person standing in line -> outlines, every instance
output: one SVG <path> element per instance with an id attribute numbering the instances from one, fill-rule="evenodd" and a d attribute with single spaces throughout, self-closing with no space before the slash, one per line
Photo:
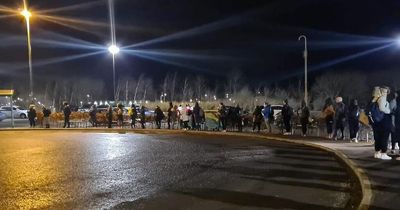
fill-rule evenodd
<path id="1" fill-rule="evenodd" d="M 167 111 L 167 121 L 168 129 L 171 129 L 171 124 L 174 112 L 174 108 L 172 102 L 170 102 L 169 105 L 169 107 Z"/>
<path id="2" fill-rule="evenodd" d="M 282 112 L 281 112 L 284 125 L 285 129 L 284 135 L 291 135 L 291 119 L 293 115 L 293 111 L 292 107 L 289 106 L 288 101 L 286 98 L 283 103 Z"/>
<path id="3" fill-rule="evenodd" d="M 360 109 L 358 103 L 359 102 L 355 99 L 353 99 L 350 104 L 348 110 L 348 121 L 349 125 L 350 141 L 352 141 L 356 143 L 358 142 L 358 137 L 359 125 Z"/>
<path id="4" fill-rule="evenodd" d="M 200 130 L 200 126 L 202 122 L 202 117 L 200 111 L 201 113 L 201 107 L 200 107 L 198 102 L 196 102 L 194 107 L 193 108 L 193 112 L 194 128 L 196 130 Z"/>
<path id="5" fill-rule="evenodd" d="M 386 160 L 391 160 L 392 158 L 387 155 L 388 139 L 390 134 L 391 128 L 391 122 L 392 124 L 390 113 L 390 106 L 387 100 L 387 96 L 390 91 L 388 87 L 375 87 L 373 93 L 373 98 L 369 109 L 370 120 L 372 124 L 374 133 L 375 145 L 375 149 L 374 158 Z"/>
<path id="6" fill-rule="evenodd" d="M 131 128 L 136 128 L 136 121 L 138 114 L 137 116 L 137 112 L 135 104 L 132 104 L 130 108 L 128 110 L 128 114 L 131 120 Z"/>
<path id="7" fill-rule="evenodd" d="M 303 100 L 301 104 L 300 112 L 302 112 L 298 115 L 300 116 L 300 121 L 302 128 L 302 135 L 305 137 L 307 133 L 307 129 L 309 122 L 310 115 L 310 111 L 304 100 Z"/>
<path id="8" fill-rule="evenodd" d="M 113 114 L 113 110 L 111 105 L 108 105 L 107 112 L 106 117 L 107 115 L 108 124 L 108 128 L 112 128 Z"/>
<path id="9" fill-rule="evenodd" d="M 145 112 L 145 108 L 142 104 L 140 111 L 140 122 L 143 130 L 144 129 L 146 128 L 145 124 L 146 126 L 146 117 Z"/>
<path id="10" fill-rule="evenodd" d="M 226 109 L 225 105 L 221 102 L 219 105 L 218 109 L 219 119 L 219 125 L 223 126 L 222 127 L 222 132 L 226 132 L 226 118 L 227 116 Z"/>
<path id="11" fill-rule="evenodd" d="M 261 128 L 261 124 L 263 119 L 262 113 L 261 109 L 262 111 L 262 106 L 256 106 L 256 107 L 253 113 L 253 131 L 254 133 L 257 126 L 257 132 L 260 132 Z"/>
<path id="12" fill-rule="evenodd" d="M 37 115 L 36 112 L 35 107 L 34 105 L 30 105 L 30 107 L 28 113 L 28 117 L 30 125 L 30 128 L 35 128 L 36 124 L 35 119 Z"/>
<path id="13" fill-rule="evenodd" d="M 48 109 L 44 106 L 43 105 L 43 110 L 42 108 L 44 118 L 44 122 L 45 128 L 50 128 L 50 125 L 49 118 L 51 114 L 51 113 L 50 109 Z"/>
<path id="14" fill-rule="evenodd" d="M 243 128 L 242 121 L 242 110 L 239 105 L 238 103 L 234 110 L 234 115 L 235 119 L 234 120 L 237 125 L 238 131 L 238 132 L 242 132 Z"/>
<path id="15" fill-rule="evenodd" d="M 164 114 L 159 106 L 156 106 L 156 108 L 154 112 L 155 114 L 155 120 L 157 128 L 157 129 L 161 129 L 161 124 L 164 117 L 165 117 Z"/>
<path id="16" fill-rule="evenodd" d="M 271 122 L 273 118 L 273 111 L 270 104 L 266 102 L 264 104 L 263 110 L 262 108 L 262 113 L 266 127 L 266 128 L 270 134 L 272 131 Z M 272 114 L 272 118 L 271 116 Z"/>
<path id="17" fill-rule="evenodd" d="M 391 139 L 392 143 L 391 154 L 395 155 L 396 153 L 396 149 L 399 150 L 400 138 L 400 107 L 396 105 L 399 104 L 400 106 L 400 100 L 399 93 L 400 95 L 400 90 L 397 90 L 395 94 L 395 98 L 391 101 L 390 105 L 392 113 L 392 117 L 393 127 L 391 135 Z"/>
<path id="18" fill-rule="evenodd" d="M 92 127 L 96 127 L 98 126 L 97 119 L 97 109 L 96 105 L 92 105 L 89 111 L 90 121 L 90 122 L 92 125 Z"/>
<path id="19" fill-rule="evenodd" d="M 117 123 L 120 128 L 122 128 L 124 124 L 123 112 L 124 114 L 123 105 L 119 103 L 117 105 Z"/>
<path id="20" fill-rule="evenodd" d="M 322 115 L 324 116 L 325 120 L 328 137 L 329 139 L 333 138 L 332 132 L 333 134 L 333 129 L 334 117 L 335 113 L 332 100 L 331 98 L 327 98 L 325 101 L 325 103 L 324 107 L 322 111 Z"/>
<path id="21" fill-rule="evenodd" d="M 70 120 L 71 110 L 69 105 L 66 101 L 64 104 L 63 114 L 64 112 L 64 124 L 63 128 L 70 128 Z"/>
<path id="22" fill-rule="evenodd" d="M 334 124 L 334 129 L 333 136 L 335 140 L 343 140 L 344 138 L 344 132 L 346 120 L 346 107 L 344 103 L 343 102 L 343 98 L 341 97 L 336 97 L 335 101 L 336 101 L 335 109 Z M 337 135 L 339 129 L 341 133 L 341 137 L 337 139 Z"/>

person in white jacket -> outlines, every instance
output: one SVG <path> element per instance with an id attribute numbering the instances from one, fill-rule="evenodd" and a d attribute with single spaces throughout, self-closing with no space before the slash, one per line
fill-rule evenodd
<path id="1" fill-rule="evenodd" d="M 380 111 L 384 114 L 384 118 L 378 122 L 374 122 L 373 126 L 375 143 L 375 151 L 374 158 L 386 160 L 391 160 L 392 158 L 387 155 L 387 150 L 388 140 L 391 130 L 391 112 L 389 103 L 387 100 L 387 96 L 390 90 L 388 87 L 375 87 L 373 93 L 373 98 L 372 103 L 377 103 Z"/>

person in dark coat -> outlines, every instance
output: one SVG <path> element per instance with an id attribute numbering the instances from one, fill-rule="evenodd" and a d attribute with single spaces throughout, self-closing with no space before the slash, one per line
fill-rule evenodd
<path id="1" fill-rule="evenodd" d="M 111 105 L 109 105 L 107 109 L 107 112 L 106 117 L 107 115 L 108 128 L 112 128 L 113 114 L 113 110 Z"/>
<path id="2" fill-rule="evenodd" d="M 349 126 L 350 140 L 356 142 L 358 142 L 357 138 L 359 129 L 359 123 L 360 109 L 358 103 L 359 102 L 355 99 L 353 100 L 352 100 L 348 108 L 348 120 Z"/>
<path id="3" fill-rule="evenodd" d="M 165 117 L 163 112 L 162 111 L 159 106 L 156 106 L 156 108 L 154 112 L 155 114 L 155 118 L 157 129 L 160 129 L 161 127 L 161 123 L 164 117 Z"/>
<path id="4" fill-rule="evenodd" d="M 98 125 L 96 116 L 97 114 L 97 109 L 96 105 L 92 105 L 90 110 L 89 111 L 90 119 L 90 123 L 91 123 L 93 127 L 97 127 Z"/>
<path id="5" fill-rule="evenodd" d="M 299 115 L 300 121 L 302 128 L 302 135 L 305 136 L 306 136 L 307 132 L 307 127 L 309 122 L 310 112 L 308 106 L 307 106 L 305 101 L 303 100 L 301 104 L 300 112 Z"/>
<path id="6" fill-rule="evenodd" d="M 64 103 L 64 107 L 63 111 L 64 115 L 64 124 L 63 128 L 68 127 L 66 128 L 70 128 L 70 119 L 71 111 L 70 107 L 68 103 Z"/>
<path id="7" fill-rule="evenodd" d="M 283 103 L 282 112 L 281 112 L 284 125 L 285 129 L 284 135 L 290 135 L 291 133 L 291 119 L 293 115 L 293 111 L 292 107 L 289 106 L 288 101 L 286 98 Z"/>
<path id="8" fill-rule="evenodd" d="M 35 107 L 31 105 L 28 112 L 28 117 L 31 129 L 32 128 L 34 128 L 36 124 L 35 121 L 36 116 L 37 116 L 36 112 Z"/>
<path id="9" fill-rule="evenodd" d="M 335 113 L 334 120 L 334 127 L 333 138 L 336 140 L 343 140 L 344 138 L 344 132 L 346 120 L 346 107 L 343 101 L 342 97 L 336 97 Z M 341 138 L 337 138 L 337 134 L 340 129 L 341 134 Z"/>
<path id="10" fill-rule="evenodd" d="M 227 113 L 225 105 L 221 102 L 218 109 L 219 119 L 219 124 L 223 126 L 222 127 L 223 132 L 226 132 L 226 118 Z"/>
<path id="11" fill-rule="evenodd" d="M 171 101 L 169 104 L 169 107 L 167 111 L 167 119 L 168 129 L 171 129 L 171 122 L 174 120 L 172 119 L 174 115 L 174 107 Z"/>
<path id="12" fill-rule="evenodd" d="M 256 107 L 253 113 L 253 132 L 255 131 L 256 127 L 258 128 L 258 132 L 260 132 L 262 120 L 263 120 L 262 111 L 262 106 L 256 106 Z"/>
<path id="13" fill-rule="evenodd" d="M 239 105 L 238 103 L 234 110 L 234 115 L 235 119 L 234 120 L 235 124 L 237 124 L 238 131 L 241 132 L 242 132 L 242 110 Z"/>
<path id="14" fill-rule="evenodd" d="M 146 119 L 145 111 L 145 107 L 143 106 L 141 106 L 140 113 L 140 122 L 142 126 L 142 129 L 145 129 Z"/>
<path id="15" fill-rule="evenodd" d="M 194 124 L 193 129 L 198 130 L 200 130 L 200 126 L 202 122 L 201 109 L 201 107 L 200 107 L 198 102 L 196 102 L 194 107 L 193 108 L 193 118 Z"/>
<path id="16" fill-rule="evenodd" d="M 43 106 L 42 112 L 43 111 L 44 122 L 45 128 L 50 128 L 50 125 L 49 118 L 51 114 L 51 113 L 50 109 L 47 109 L 47 108 Z"/>

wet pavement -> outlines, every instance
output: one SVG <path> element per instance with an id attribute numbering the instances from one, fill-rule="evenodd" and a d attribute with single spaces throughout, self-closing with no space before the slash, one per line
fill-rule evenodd
<path id="1" fill-rule="evenodd" d="M 308 209 L 350 209 L 353 202 L 352 182 L 348 172 L 331 154 L 304 146 L 278 142 L 257 140 L 256 138 L 201 135 L 160 135 L 125 133 L 99 133 L 72 131 L 1 131 L 0 136 L 0 209 L 27 209 L 40 208 L 63 209 Z"/>

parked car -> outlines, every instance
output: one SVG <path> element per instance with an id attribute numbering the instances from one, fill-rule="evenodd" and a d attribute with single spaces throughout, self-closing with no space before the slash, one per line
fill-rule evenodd
<path id="1" fill-rule="evenodd" d="M 13 109 L 13 114 L 15 118 L 27 118 L 28 114 L 28 110 L 24 109 L 23 108 L 18 106 L 14 106 Z M 1 112 L 5 114 L 7 118 L 11 118 L 11 106 L 1 106 L 0 109 Z"/>
<path id="2" fill-rule="evenodd" d="M 0 121 L 4 120 L 5 118 L 6 120 L 6 114 L 0 111 Z"/>

